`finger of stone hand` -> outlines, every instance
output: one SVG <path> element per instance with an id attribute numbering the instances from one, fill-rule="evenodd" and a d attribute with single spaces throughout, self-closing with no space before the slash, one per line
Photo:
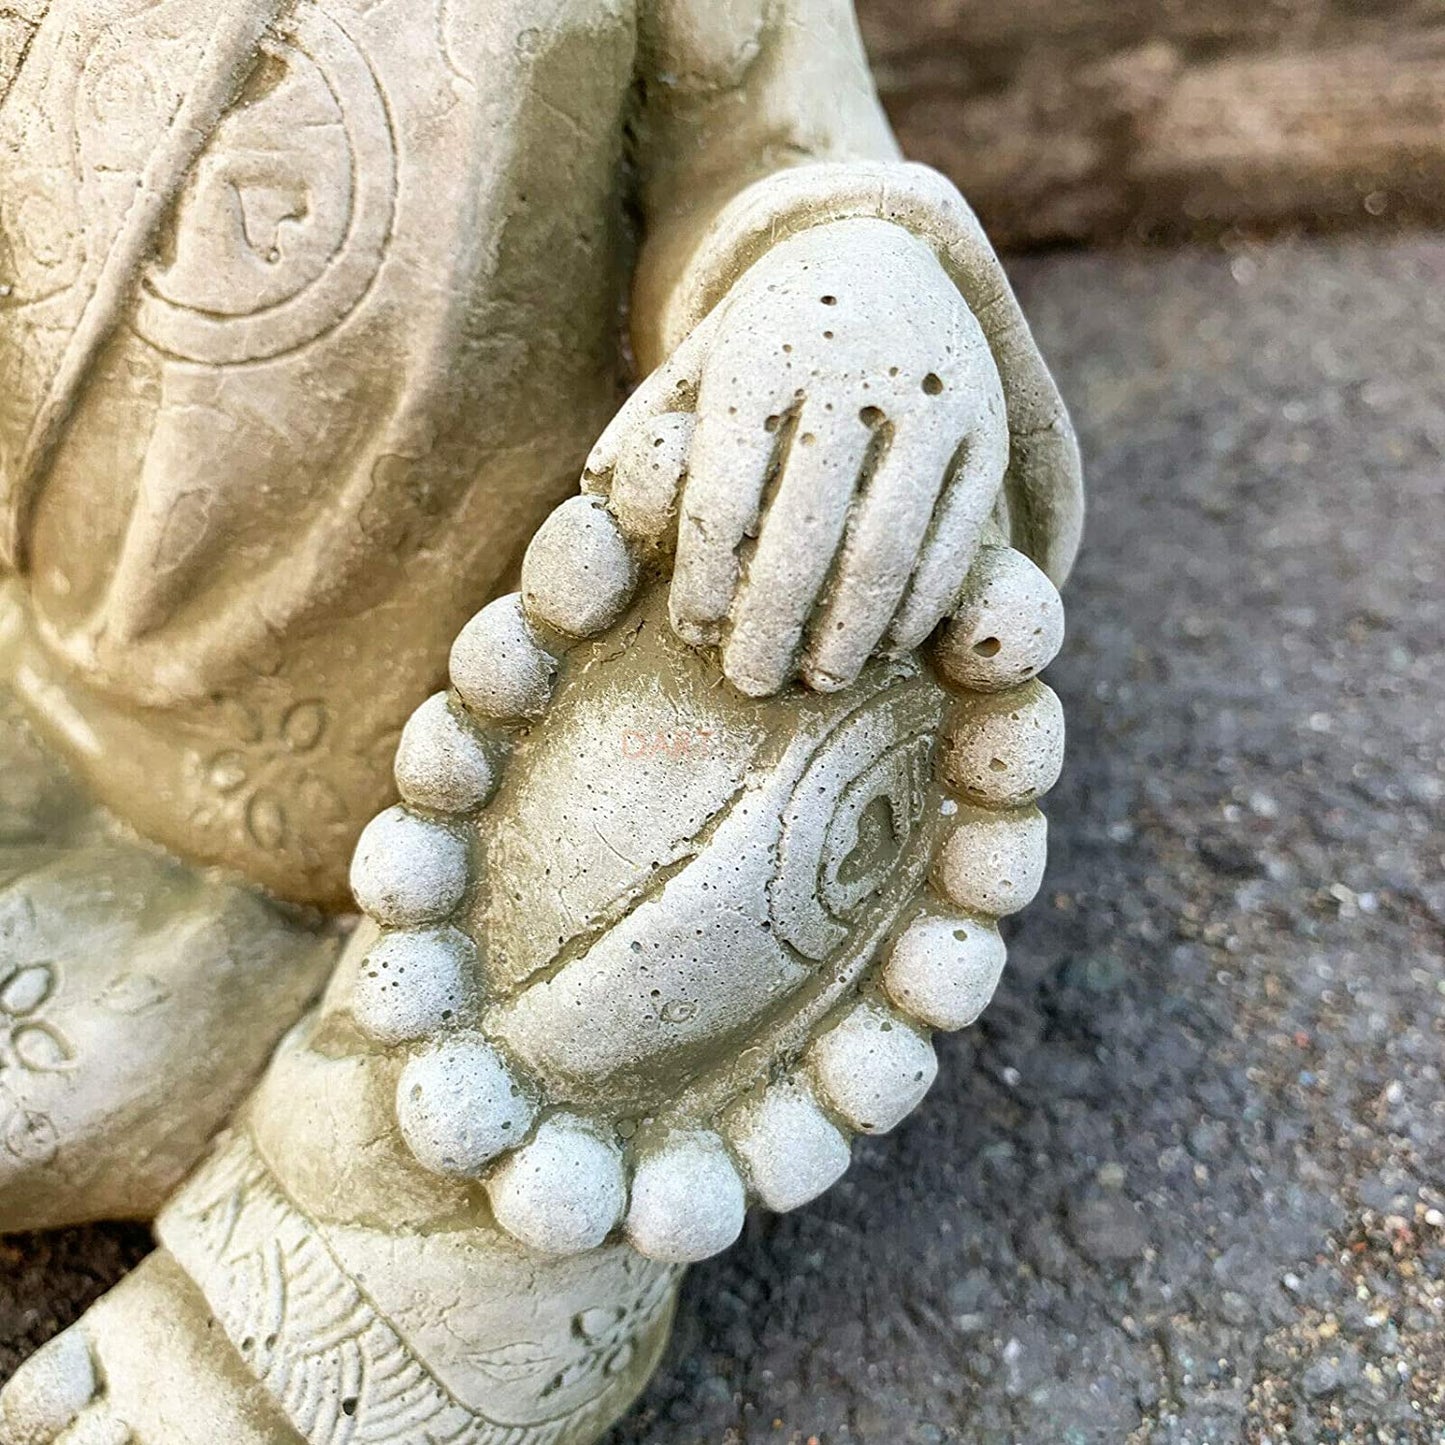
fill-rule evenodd
<path id="1" fill-rule="evenodd" d="M 915 424 L 892 434 L 885 428 L 875 431 L 858 489 L 862 497 L 852 518 L 838 568 L 826 603 L 810 630 L 803 675 L 808 684 L 819 691 L 837 690 L 853 682 L 888 628 L 908 584 L 949 467 L 952 444 L 950 437 Z"/>
<path id="2" fill-rule="evenodd" d="M 675 567 L 669 595 L 671 622 L 678 636 L 695 647 L 720 641 L 721 625 L 730 608 L 740 573 L 738 552 L 746 536 L 755 529 L 767 480 L 779 455 L 790 447 L 796 431 L 796 418 L 765 396 L 744 409 L 704 400 L 690 456 L 679 521 Z"/>
<path id="3" fill-rule="evenodd" d="M 990 413 L 983 424 L 967 437 L 937 507 L 927 542 L 889 633 L 891 644 L 900 650 L 910 650 L 920 645 L 956 601 L 977 550 L 1000 488 L 1007 461 L 1007 436 L 1001 423 Z"/>
<path id="4" fill-rule="evenodd" d="M 780 688 L 794 672 L 805 626 L 815 608 L 839 548 L 873 436 L 861 421 L 842 423 L 805 405 L 797 420 L 795 434 L 783 460 L 776 492 L 761 520 L 760 534 L 732 611 L 732 625 L 723 653 L 723 672 L 743 693 L 762 697 Z"/>
<path id="5" fill-rule="evenodd" d="M 620 450 L 612 476 L 609 505 L 628 536 L 653 548 L 675 548 L 677 511 L 696 424 L 694 414 L 669 411 L 636 428 Z"/>
<path id="6" fill-rule="evenodd" d="M 583 470 L 583 491 L 604 494 L 611 487 L 612 477 L 624 450 L 637 431 L 665 413 L 692 409 L 703 359 L 719 321 L 720 307 L 695 328 L 666 361 L 645 378 L 614 416 L 592 448 Z"/>

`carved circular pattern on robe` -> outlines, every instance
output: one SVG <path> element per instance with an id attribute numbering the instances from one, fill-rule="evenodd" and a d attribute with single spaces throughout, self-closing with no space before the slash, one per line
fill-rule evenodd
<path id="1" fill-rule="evenodd" d="M 143 278 L 132 325 L 141 337 L 173 357 L 217 366 L 268 359 L 300 348 L 338 326 L 362 300 L 379 270 L 390 238 L 397 187 L 395 144 L 383 94 L 367 59 L 343 27 L 314 5 L 302 5 L 286 24 L 282 39 L 267 39 L 238 101 L 221 121 L 180 196 L 155 261 Z"/>

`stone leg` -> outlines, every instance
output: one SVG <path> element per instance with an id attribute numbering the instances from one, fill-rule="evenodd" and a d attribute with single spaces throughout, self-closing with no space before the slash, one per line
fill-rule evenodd
<path id="1" fill-rule="evenodd" d="M 322 986 L 340 945 L 338 935 L 273 905 L 254 891 L 186 866 L 132 836 L 93 803 L 31 730 L 10 689 L 0 683 L 0 1230 L 36 1229 L 100 1218 L 151 1217 L 254 1085 L 276 1043 Z"/>

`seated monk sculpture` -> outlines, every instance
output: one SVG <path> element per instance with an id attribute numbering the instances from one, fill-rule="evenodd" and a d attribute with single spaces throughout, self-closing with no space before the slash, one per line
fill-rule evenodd
<path id="1" fill-rule="evenodd" d="M 1039 797 L 1059 771 L 1063 720 L 1038 672 L 1055 654 L 1081 513 L 1078 455 L 1063 407 L 975 217 L 943 177 L 902 160 L 877 103 L 848 0 L 29 0 L 7 18 L 0 58 L 0 540 L 4 553 L 0 918 L 0 1229 L 157 1214 L 161 1250 L 19 1372 L 0 1402 L 0 1440 L 590 1442 L 640 1390 L 665 1339 L 681 1268 L 730 1244 L 748 1203 L 795 1208 L 839 1177 L 853 1134 L 889 1129 L 923 1096 L 936 1068 L 928 1033 L 976 1018 L 1004 961 L 995 921 L 1032 897 L 1044 863 Z"/>

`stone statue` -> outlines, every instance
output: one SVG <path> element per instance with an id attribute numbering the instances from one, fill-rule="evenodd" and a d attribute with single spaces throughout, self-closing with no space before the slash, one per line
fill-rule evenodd
<path id="1" fill-rule="evenodd" d="M 846 1168 L 851 1135 L 891 1129 L 924 1094 L 936 1068 L 928 1031 L 972 1022 L 1003 967 L 996 920 L 1028 902 L 1043 873 L 1042 795 L 1061 767 L 1062 715 L 1038 674 L 1062 641 L 1061 582 L 1079 539 L 1079 460 L 1062 406 L 978 222 L 941 176 L 901 161 L 875 99 L 847 0 L 30 0 L 0 16 L 0 493 L 5 555 L 0 1008 L 0 1228 L 154 1213 L 229 1120 L 231 1127 L 158 1216 L 158 1253 L 18 1373 L 0 1401 L 0 1441 L 581 1442 L 596 1438 L 640 1390 L 665 1339 L 681 1267 L 729 1245 L 750 1199 L 783 1210 L 813 1199 Z M 609 423 L 629 368 L 647 377 Z"/>

